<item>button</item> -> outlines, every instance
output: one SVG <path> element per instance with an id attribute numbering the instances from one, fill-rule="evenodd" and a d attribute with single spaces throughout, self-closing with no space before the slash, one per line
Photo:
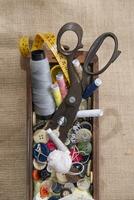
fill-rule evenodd
<path id="1" fill-rule="evenodd" d="M 40 174 L 38 170 L 34 169 L 32 172 L 32 174 L 33 180 L 38 181 L 40 178 Z"/>
<path id="2" fill-rule="evenodd" d="M 46 145 L 42 143 L 38 143 L 34 145 L 33 150 L 33 156 L 36 160 L 36 161 L 40 163 L 44 163 L 46 161 L 49 154 L 49 150 L 47 146 L 48 145 Z"/>
<path id="3" fill-rule="evenodd" d="M 40 188 L 40 194 L 41 198 L 48 197 L 51 191 L 52 182 L 49 178 L 48 180 L 43 181 Z"/>
<path id="4" fill-rule="evenodd" d="M 92 150 L 92 146 L 90 142 L 80 142 L 79 144 L 78 142 L 78 146 L 77 144 L 79 151 L 80 151 L 82 155 L 90 155 Z"/>
<path id="5" fill-rule="evenodd" d="M 93 171 L 91 171 L 90 174 L 90 182 L 93 183 Z"/>
<path id="6" fill-rule="evenodd" d="M 73 200 L 75 199 L 76 200 L 94 200 L 90 193 L 88 192 L 90 191 L 86 191 L 82 190 L 84 191 L 78 189 L 77 187 L 73 193 L 74 196 L 73 197 L 77 197 L 73 199 L 73 198 L 70 199 Z M 70 200 L 69 198 L 68 200 Z"/>
<path id="7" fill-rule="evenodd" d="M 89 130 L 92 131 L 92 127 L 91 123 L 87 122 L 88 121 L 84 121 L 80 123 L 81 128 L 84 128 Z"/>
<path id="8" fill-rule="evenodd" d="M 61 173 L 56 172 L 56 174 L 57 182 L 61 184 L 65 184 L 67 181 L 66 175 Z"/>
<path id="9" fill-rule="evenodd" d="M 38 170 L 42 170 L 46 167 L 47 163 L 48 162 L 46 162 L 42 164 L 41 164 L 35 161 L 37 160 L 33 159 L 33 164 L 34 168 Z"/>
<path id="10" fill-rule="evenodd" d="M 34 196 L 33 200 L 48 200 L 48 197 L 42 199 L 40 195 L 40 192 L 35 195 L 37 196 Z"/>
<path id="11" fill-rule="evenodd" d="M 50 152 L 55 150 L 56 148 L 56 146 L 50 139 L 47 144 L 46 144 Z"/>
<path id="12" fill-rule="evenodd" d="M 80 179 L 79 175 L 74 175 L 66 174 L 67 180 L 68 182 L 75 183 Z M 78 172 L 78 170 L 76 171 L 77 170 L 74 171 L 73 169 L 73 172 Z"/>
<path id="13" fill-rule="evenodd" d="M 78 189 L 83 190 L 88 190 L 90 186 L 90 180 L 86 179 L 88 178 L 85 178 L 78 180 L 77 185 Z"/>
<path id="14" fill-rule="evenodd" d="M 36 115 L 34 111 L 33 113 L 33 126 L 37 125 L 36 124 Z"/>
<path id="15" fill-rule="evenodd" d="M 69 188 L 63 188 L 60 194 L 61 197 L 64 197 L 69 195 L 73 193 L 72 192 Z"/>
<path id="16" fill-rule="evenodd" d="M 91 131 L 85 128 L 81 128 L 76 136 L 77 142 L 83 142 L 90 141 L 92 137 L 92 135 Z"/>
<path id="17" fill-rule="evenodd" d="M 51 173 L 47 171 L 46 167 L 45 169 L 41 170 L 40 175 L 42 181 L 43 181 L 50 177 L 51 175 Z"/>
<path id="18" fill-rule="evenodd" d="M 35 130 L 33 138 L 35 143 L 42 143 L 46 144 L 48 142 L 49 138 L 48 134 L 47 133 L 44 129 L 40 129 L 36 131 Z"/>
<path id="19" fill-rule="evenodd" d="M 73 183 L 69 182 L 67 183 L 65 183 L 64 188 L 68 188 L 69 189 L 73 192 L 75 189 L 75 187 Z"/>
<path id="20" fill-rule="evenodd" d="M 59 200 L 60 198 L 60 196 L 52 196 L 47 200 Z"/>
<path id="21" fill-rule="evenodd" d="M 37 131 L 39 129 L 43 129 L 44 125 L 45 127 L 46 121 L 42 120 L 40 120 L 35 124 L 37 125 L 33 126 L 33 132 Z"/>
<path id="22" fill-rule="evenodd" d="M 42 181 L 33 181 L 34 195 L 35 197 L 36 195 L 36 194 L 40 192 L 41 182 Z"/>
<path id="23" fill-rule="evenodd" d="M 43 198 L 48 197 L 50 193 L 49 188 L 43 185 L 43 186 L 40 187 L 40 197 Z"/>
<path id="24" fill-rule="evenodd" d="M 94 187 L 93 186 L 93 182 L 90 186 L 89 191 L 91 195 L 93 195 Z"/>
<path id="25" fill-rule="evenodd" d="M 87 167 L 87 173 L 86 173 L 88 177 L 90 176 L 91 168 L 91 160 L 89 160 Z"/>
<path id="26" fill-rule="evenodd" d="M 52 187 L 52 191 L 57 194 L 61 192 L 62 188 L 62 185 L 60 183 L 54 182 L 53 181 Z"/>

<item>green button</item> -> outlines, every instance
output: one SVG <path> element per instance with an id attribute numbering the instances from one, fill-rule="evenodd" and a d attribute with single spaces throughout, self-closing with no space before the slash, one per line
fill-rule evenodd
<path id="1" fill-rule="evenodd" d="M 78 142 L 78 146 L 77 144 L 79 151 L 83 151 L 80 153 L 83 155 L 87 155 L 91 154 L 92 148 L 92 146 L 90 142 L 80 142 L 79 144 Z"/>

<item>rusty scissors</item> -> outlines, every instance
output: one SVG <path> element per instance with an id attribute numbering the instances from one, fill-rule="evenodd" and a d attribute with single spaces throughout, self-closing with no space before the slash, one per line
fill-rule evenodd
<path id="1" fill-rule="evenodd" d="M 98 75 L 102 73 L 117 59 L 121 52 L 121 51 L 118 50 L 118 40 L 115 34 L 110 32 L 108 32 L 104 33 L 97 38 L 93 43 L 90 48 L 87 54 L 83 65 L 83 70 L 82 79 L 80 82 L 76 77 L 76 75 L 72 62 L 75 57 L 78 50 L 82 48 L 83 47 L 82 40 L 83 35 L 83 31 L 80 25 L 76 23 L 71 22 L 62 26 L 58 33 L 57 38 L 57 48 L 58 52 L 66 56 L 67 60 L 68 74 L 69 72 L 70 82 L 71 84 L 67 95 L 61 104 L 58 109 L 54 114 L 48 124 L 46 128 L 50 128 L 53 130 L 57 128 L 59 120 L 64 117 L 65 121 L 60 127 L 59 130 L 60 134 L 60 138 L 64 143 L 68 132 L 72 125 L 82 99 L 82 95 L 83 89 L 87 86 L 85 83 L 90 84 L 84 80 L 88 80 L 88 77 L 91 76 Z M 114 41 L 114 49 L 111 57 L 105 66 L 99 70 L 95 72 L 92 72 L 90 66 L 94 57 L 99 49 L 106 38 L 112 38 Z M 62 35 L 67 31 L 72 31 L 77 35 L 78 41 L 77 45 L 76 46 L 73 50 L 65 49 L 63 47 L 61 43 L 61 39 Z"/>

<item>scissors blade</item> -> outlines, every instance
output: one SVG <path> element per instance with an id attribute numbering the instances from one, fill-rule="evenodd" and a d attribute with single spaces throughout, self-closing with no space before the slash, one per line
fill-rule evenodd
<path id="1" fill-rule="evenodd" d="M 60 135 L 60 139 L 64 142 L 65 142 L 67 135 L 68 132 L 71 127 L 72 126 L 81 102 L 82 98 L 82 92 L 81 85 L 80 83 L 76 83 L 72 86 L 71 86 L 68 92 L 68 94 L 63 101 L 56 112 L 54 114 L 51 120 L 50 120 L 45 128 L 46 129 L 51 128 L 53 130 L 57 128 L 59 119 L 62 117 L 64 117 L 66 122 L 64 125 L 59 128 Z"/>

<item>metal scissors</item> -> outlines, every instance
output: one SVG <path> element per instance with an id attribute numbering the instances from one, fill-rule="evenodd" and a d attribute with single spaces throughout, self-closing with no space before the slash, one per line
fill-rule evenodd
<path id="1" fill-rule="evenodd" d="M 65 123 L 62 124 L 59 129 L 60 133 L 60 138 L 64 143 L 68 132 L 72 125 L 82 99 L 82 95 L 83 89 L 87 86 L 85 83 L 89 76 L 91 76 L 98 75 L 102 73 L 117 59 L 121 52 L 121 51 L 118 50 L 118 40 L 115 34 L 108 32 L 104 33 L 97 38 L 93 43 L 90 48 L 88 52 L 84 62 L 83 68 L 82 81 L 81 79 L 80 83 L 76 77 L 76 75 L 72 62 L 75 57 L 78 50 L 82 48 L 83 47 L 82 40 L 83 35 L 83 31 L 80 25 L 76 23 L 71 22 L 62 26 L 58 33 L 57 38 L 57 51 L 67 57 L 67 64 L 70 80 L 71 85 L 68 91 L 67 95 L 49 122 L 46 128 L 56 129 L 58 125 L 58 122 L 62 116 L 65 120 Z M 92 62 L 93 59 L 99 49 L 106 38 L 112 38 L 114 41 L 115 46 L 111 57 L 106 65 L 98 71 L 94 72 L 93 73 L 89 67 Z M 76 46 L 73 50 L 65 49 L 63 47 L 61 43 L 61 39 L 62 35 L 67 31 L 72 31 L 77 35 L 78 41 L 77 45 Z"/>

